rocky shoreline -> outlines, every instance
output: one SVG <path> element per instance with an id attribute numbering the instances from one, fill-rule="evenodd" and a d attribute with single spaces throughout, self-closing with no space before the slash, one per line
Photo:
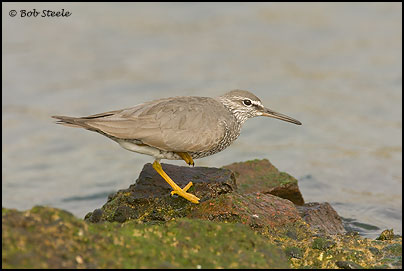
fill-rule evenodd
<path id="1" fill-rule="evenodd" d="M 162 164 L 164 170 L 181 188 L 191 181 L 195 184 L 188 191 L 201 198 L 201 204 L 193 204 L 182 198 L 170 195 L 171 188 L 153 169 L 149 163 L 145 165 L 136 183 L 109 196 L 106 204 L 86 215 L 84 221 L 63 210 L 38 206 L 24 212 L 2 208 L 3 248 L 3 268 L 342 268 L 346 269 L 365 268 L 402 268 L 402 237 L 394 234 L 391 230 L 386 230 L 375 240 L 364 238 L 355 233 L 346 231 L 338 214 L 328 203 L 305 203 L 295 178 L 273 166 L 267 159 L 230 164 L 222 168 L 184 167 Z"/>

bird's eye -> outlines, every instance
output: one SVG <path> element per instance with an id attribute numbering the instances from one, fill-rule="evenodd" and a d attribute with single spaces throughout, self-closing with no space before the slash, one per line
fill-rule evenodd
<path id="1" fill-rule="evenodd" d="M 247 106 L 250 106 L 252 104 L 251 100 L 247 99 L 245 99 L 244 101 L 243 99 L 243 104 Z"/>

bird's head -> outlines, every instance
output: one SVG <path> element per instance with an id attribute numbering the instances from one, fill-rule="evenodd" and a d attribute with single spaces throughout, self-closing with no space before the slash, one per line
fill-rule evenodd
<path id="1" fill-rule="evenodd" d="M 233 90 L 223 95 L 218 97 L 219 101 L 228 109 L 233 113 L 239 123 L 243 123 L 246 119 L 258 116 L 263 116 L 275 118 L 296 124 L 301 126 L 301 122 L 297 120 L 283 114 L 274 111 L 268 108 L 264 107 L 260 99 L 250 92 L 243 90 Z"/>

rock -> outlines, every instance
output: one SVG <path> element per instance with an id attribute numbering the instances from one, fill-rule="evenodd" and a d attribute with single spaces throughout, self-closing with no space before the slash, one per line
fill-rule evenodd
<path id="1" fill-rule="evenodd" d="M 268 229 L 298 222 L 302 222 L 299 214 L 291 201 L 267 193 L 251 192 L 246 192 L 237 188 L 235 175 L 231 170 L 223 168 L 189 167 L 162 164 L 164 170 L 180 187 L 184 187 L 190 180 L 194 184 L 189 191 L 202 199 L 200 204 L 193 204 L 180 197 L 175 198 L 170 196 L 171 188 L 153 168 L 150 164 L 146 164 L 141 172 L 137 181 L 127 189 L 119 190 L 116 194 L 109 198 L 108 202 L 102 207 L 102 215 L 101 220 L 113 222 L 114 221 L 122 223 L 129 220 L 139 220 L 143 222 L 160 221 L 169 221 L 175 218 L 183 217 L 198 218 L 209 220 L 232 222 L 241 222 L 257 229 Z M 87 214 L 86 219 L 90 221 L 94 214 Z M 262 181 L 263 187 L 268 187 L 266 183 Z M 239 173 L 237 178 L 244 178 Z M 261 170 L 260 174 L 264 175 L 264 170 Z M 273 186 L 276 180 L 272 180 Z M 266 161 L 265 165 L 270 164 Z"/>
<path id="2" fill-rule="evenodd" d="M 100 209 L 95 209 L 94 211 L 89 213 L 89 214 L 86 215 L 85 220 L 87 220 L 93 223 L 97 223 L 101 221 L 103 211 Z"/>
<path id="3" fill-rule="evenodd" d="M 334 247 L 336 243 L 333 241 L 325 239 L 327 238 L 321 237 L 317 237 L 319 238 L 315 238 L 312 243 L 312 248 L 315 249 L 326 251 Z"/>
<path id="4" fill-rule="evenodd" d="M 379 237 L 375 238 L 378 240 L 393 240 L 394 238 L 394 234 L 393 229 L 387 229 L 383 231 L 379 236 Z"/>
<path id="5" fill-rule="evenodd" d="M 247 227 L 240 224 L 229 224 L 199 220 L 181 219 L 161 224 L 138 224 L 133 221 L 120 225 L 113 223 L 87 223 L 62 210 L 46 207 L 34 207 L 32 210 L 21 212 L 2 208 L 2 243 L 3 251 L 2 268 L 50 268 L 54 269 L 77 268 L 105 269 L 110 268 L 151 268 L 155 269 L 168 268 L 221 268 L 288 268 L 289 264 L 285 256 L 281 250 L 268 242 L 266 238 L 256 234 Z"/>
<path id="6" fill-rule="evenodd" d="M 146 165 L 135 185 L 109 196 L 106 204 L 85 216 L 86 222 L 76 218 L 69 213 L 54 208 L 36 207 L 24 213 L 3 208 L 3 267 L 10 268 L 177 268 L 352 268 L 360 266 L 366 268 L 402 268 L 402 239 L 390 230 L 384 231 L 377 240 L 370 240 L 352 232 L 341 234 L 341 221 L 328 203 L 309 203 L 296 207 L 289 199 L 285 199 L 268 192 L 275 187 L 289 187 L 290 178 L 282 179 L 285 175 L 278 172 L 279 181 L 264 176 L 275 174 L 276 168 L 268 167 L 270 174 L 265 174 L 265 170 L 256 167 L 262 163 L 268 166 L 269 162 L 255 160 L 237 164 L 237 168 L 258 168 L 260 181 L 251 180 L 254 185 L 250 187 L 241 170 L 236 174 L 227 169 L 177 167 L 163 164 L 164 168 L 181 187 L 191 181 L 195 184 L 189 191 L 204 199 L 198 204 L 193 204 L 182 198 L 170 196 L 171 189 L 152 168 L 150 164 Z M 238 181 L 244 178 L 245 182 L 242 188 Z"/>
<path id="7" fill-rule="evenodd" d="M 344 269 L 363 269 L 363 267 L 351 261 L 337 261 L 336 264 L 339 268 Z"/>
<path id="8" fill-rule="evenodd" d="M 302 221 L 301 220 L 300 216 L 292 202 L 269 194 L 262 194 L 258 195 L 253 193 L 246 194 L 230 193 L 207 202 L 202 203 L 198 206 L 192 209 L 186 217 L 197 218 L 216 221 L 239 222 L 249 225 L 252 228 L 261 231 L 266 231 L 273 228 L 280 227 Z"/>
<path id="9" fill-rule="evenodd" d="M 122 223 L 128 220 L 139 219 L 143 222 L 154 221 L 168 221 L 174 218 L 186 216 L 193 208 L 198 206 L 178 196 L 170 196 L 171 188 L 161 176 L 153 169 L 151 164 L 146 164 L 139 176 L 136 182 L 127 189 L 123 189 L 110 196 L 107 203 L 102 208 L 102 214 L 101 221 L 118 222 Z M 192 180 L 193 186 L 187 191 L 194 194 L 200 198 L 202 202 L 236 190 L 237 188 L 235 178 L 233 172 L 227 169 L 223 169 L 200 167 L 183 167 L 172 165 L 162 164 L 164 171 L 182 188 Z M 85 219 L 90 221 L 92 214 L 88 214 Z"/>
<path id="10" fill-rule="evenodd" d="M 236 175 L 238 190 L 241 193 L 254 193 L 271 194 L 291 201 L 295 204 L 300 205 L 304 205 L 304 200 L 298 186 L 296 179 L 285 172 L 281 172 L 266 159 L 260 160 L 257 159 L 250 161 L 235 163 L 222 167 L 224 168 L 232 170 Z"/>
<path id="11" fill-rule="evenodd" d="M 225 169 L 202 167 L 198 167 L 178 166 L 162 163 L 163 170 L 181 187 L 183 187 L 191 181 L 193 183 L 192 190 L 194 194 L 203 200 L 206 200 L 224 193 L 228 193 L 237 189 L 234 174 L 230 170 Z M 143 168 L 135 184 L 124 190 L 119 191 L 123 193 L 130 193 L 130 197 L 133 199 L 143 199 L 163 197 L 169 195 L 172 189 L 166 181 L 155 171 L 150 163 L 147 163 Z"/>
<path id="12" fill-rule="evenodd" d="M 322 203 L 313 202 L 311 203 L 307 203 L 302 206 L 297 206 L 297 209 L 304 220 L 307 223 L 312 227 L 328 234 L 339 234 L 346 233 L 341 219 L 335 210 L 331 206 L 328 202 Z"/>
<path id="13" fill-rule="evenodd" d="M 303 252 L 301 248 L 295 247 L 289 247 L 285 249 L 285 251 L 286 255 L 290 258 L 302 259 L 303 257 Z"/>
<path id="14" fill-rule="evenodd" d="M 221 169 L 214 168 L 179 166 L 162 164 L 164 170 L 179 186 L 184 187 L 191 180 L 194 184 L 189 191 L 202 199 L 200 204 L 196 205 L 191 203 L 180 197 L 175 198 L 170 196 L 171 188 L 153 168 L 151 164 L 146 164 L 141 172 L 137 181 L 127 189 L 120 190 L 109 198 L 107 203 L 103 206 L 101 218 L 97 217 L 96 221 L 114 221 L 122 223 L 129 220 L 137 219 L 143 222 L 158 221 L 168 221 L 174 218 L 183 217 L 188 217 L 231 222 L 235 221 L 245 223 L 254 228 L 272 228 L 300 222 L 301 215 L 308 224 L 329 234 L 343 233 L 344 229 L 338 215 L 329 204 L 310 203 L 303 206 L 298 206 L 299 214 L 294 206 L 289 200 L 302 204 L 303 199 L 297 185 L 297 180 L 285 173 L 279 172 L 267 159 L 232 164 Z M 86 220 L 93 221 L 94 213 L 86 215 Z M 279 195 L 290 199 L 284 201 Z M 287 189 L 293 187 L 292 191 Z"/>

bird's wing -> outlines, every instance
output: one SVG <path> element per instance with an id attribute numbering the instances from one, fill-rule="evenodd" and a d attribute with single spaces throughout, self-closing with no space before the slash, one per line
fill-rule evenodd
<path id="1" fill-rule="evenodd" d="M 198 97 L 178 97 L 175 99 L 162 99 L 139 105 L 131 108 L 115 111 L 89 116 L 85 121 L 85 125 L 100 131 L 108 135 L 120 138 L 141 140 L 145 144 L 167 151 L 186 152 L 206 151 L 216 146 L 225 135 L 225 123 L 231 115 L 221 104 L 212 98 Z"/>

